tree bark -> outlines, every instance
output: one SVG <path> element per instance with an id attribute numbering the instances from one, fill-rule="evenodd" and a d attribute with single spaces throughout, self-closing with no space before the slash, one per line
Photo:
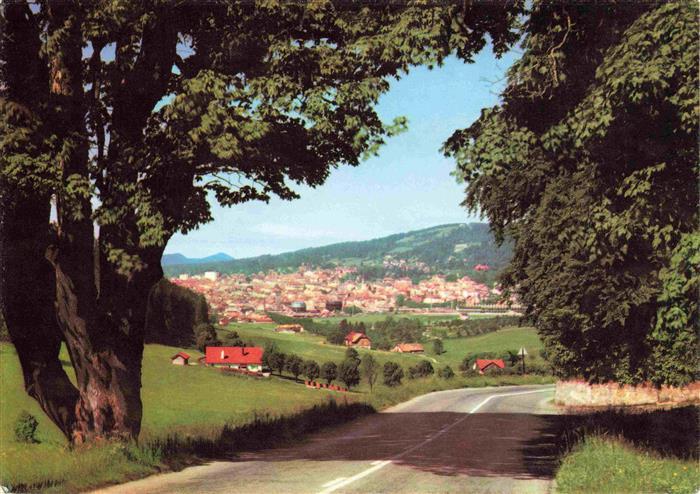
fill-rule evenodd
<path id="1" fill-rule="evenodd" d="M 148 298 L 153 286 L 163 277 L 160 262 L 164 246 L 142 246 L 136 217 L 131 211 L 114 224 L 102 225 L 96 256 L 90 186 L 93 178 L 89 165 L 82 55 L 82 14 L 69 3 L 50 3 L 41 7 L 48 21 L 45 59 L 40 56 L 40 30 L 28 5 L 16 1 L 5 8 L 6 32 L 2 40 L 7 72 L 3 74 L 6 93 L 29 109 L 46 107 L 50 110 L 40 114 L 44 124 L 62 145 L 55 153 L 55 164 L 61 182 L 55 190 L 58 225 L 54 240 L 48 237 L 51 190 L 24 196 L 3 186 L 2 199 L 2 304 L 8 328 L 20 358 L 27 390 L 74 444 L 104 439 L 135 439 L 139 435 L 142 417 L 141 386 L 141 365 Z M 116 93 L 110 130 L 110 149 L 104 165 L 106 184 L 101 196 L 117 209 L 128 208 L 129 193 L 119 188 L 139 179 L 133 160 L 143 147 L 143 130 L 154 105 L 164 94 L 176 54 L 177 32 L 170 18 L 159 19 L 145 29 L 139 55 L 131 72 L 116 80 L 125 85 Z M 63 340 L 66 344 L 75 373 L 77 388 L 70 382 L 57 356 Z M 132 258 L 136 265 L 128 267 L 108 257 L 117 250 Z"/>
<path id="2" fill-rule="evenodd" d="M 69 440 L 75 427 L 75 407 L 78 400 L 78 391 L 69 379 L 58 357 L 62 339 L 58 328 L 53 305 L 55 295 L 53 270 L 44 257 L 44 253 L 49 240 L 49 215 L 50 205 L 48 197 L 24 197 L 5 200 L 0 228 L 2 267 L 2 303 L 4 315 L 12 341 L 19 357 L 27 393 L 35 399 L 44 411 Z"/>
<path id="3" fill-rule="evenodd" d="M 0 304 L 6 324 L 20 361 L 26 392 L 34 398 L 49 417 L 68 438 L 72 437 L 75 421 L 75 406 L 78 399 L 78 392 L 63 369 L 59 356 L 62 339 L 57 323 L 54 310 L 55 287 L 54 272 L 43 255 L 50 241 L 50 191 L 10 183 L 6 176 L 0 185 Z M 40 103 L 46 99 L 48 84 L 48 73 L 45 62 L 40 55 L 41 45 L 39 30 L 27 3 L 14 2 L 4 6 L 4 32 L 1 37 L 2 57 L 6 67 L 2 74 L 4 88 L 2 96 L 24 116 L 7 123 L 12 127 L 24 127 L 24 131 L 41 140 L 41 129 L 30 128 L 28 121 L 41 115 Z"/>

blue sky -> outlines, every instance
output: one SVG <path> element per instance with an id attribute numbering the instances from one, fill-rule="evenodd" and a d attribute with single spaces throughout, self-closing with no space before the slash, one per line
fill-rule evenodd
<path id="1" fill-rule="evenodd" d="M 333 171 L 325 184 L 317 189 L 300 186 L 295 187 L 302 197 L 292 202 L 274 199 L 268 204 L 257 202 L 226 208 L 213 205 L 214 221 L 186 235 L 176 235 L 169 243 L 165 253 L 181 253 L 190 257 L 201 257 L 222 251 L 237 258 L 276 253 L 352 240 L 364 240 L 447 223 L 477 221 L 478 217 L 469 214 L 459 205 L 464 196 L 463 189 L 450 174 L 455 162 L 442 156 L 439 148 L 455 129 L 466 127 L 478 117 L 481 109 L 497 103 L 505 71 L 517 57 L 512 52 L 497 60 L 488 48 L 475 58 L 475 63 L 468 65 L 454 58 L 448 59 L 444 66 L 431 70 L 419 67 L 398 81 L 392 81 L 391 90 L 380 99 L 377 111 L 385 122 L 403 114 L 409 121 L 409 131 L 390 139 L 380 150 L 378 155 L 354 168 L 346 166 Z"/>

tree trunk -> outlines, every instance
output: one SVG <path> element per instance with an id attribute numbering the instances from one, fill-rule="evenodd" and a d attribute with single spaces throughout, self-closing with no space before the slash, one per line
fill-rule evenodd
<path id="1" fill-rule="evenodd" d="M 75 408 L 78 398 L 78 392 L 69 379 L 59 359 L 61 336 L 57 325 L 53 304 L 55 291 L 54 273 L 44 256 L 49 237 L 49 201 L 47 197 L 14 198 L 4 197 L 0 229 L 2 268 L 0 275 L 2 286 L 2 306 L 7 326 L 20 361 L 26 392 L 35 399 L 50 418 L 68 438 L 72 437 L 75 421 Z"/>
<path id="2" fill-rule="evenodd" d="M 4 175 L 0 190 L 0 304 L 9 333 L 18 355 L 27 393 L 34 398 L 49 417 L 68 438 L 72 437 L 75 421 L 75 407 L 79 394 L 63 368 L 59 356 L 62 338 L 57 324 L 54 309 L 55 288 L 54 273 L 44 254 L 50 240 L 50 191 L 13 182 Z M 48 94 L 48 73 L 45 61 L 41 56 L 41 43 L 38 26 L 27 4 L 19 2 L 12 2 L 4 7 L 4 32 L 0 34 L 2 51 L 1 56 L 5 65 L 0 86 L 8 104 L 14 107 L 19 118 L 8 119 L 5 123 L 38 141 L 42 140 L 41 129 L 31 125 L 30 120 L 41 116 L 41 107 Z M 29 153 L 21 140 L 13 144 L 20 147 L 19 152 Z M 2 150 L 11 154 L 13 145 L 9 140 L 8 147 Z"/>

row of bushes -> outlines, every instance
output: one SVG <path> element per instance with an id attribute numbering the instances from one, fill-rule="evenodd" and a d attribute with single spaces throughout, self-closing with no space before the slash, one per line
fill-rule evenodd
<path id="1" fill-rule="evenodd" d="M 320 378 L 329 385 L 337 379 L 345 384 L 348 389 L 359 384 L 360 380 L 360 360 L 355 349 L 349 349 L 343 362 L 339 364 L 332 362 L 326 362 L 321 365 L 313 359 L 305 360 L 295 354 L 286 354 L 278 350 L 277 346 L 273 343 L 265 346 L 263 357 L 263 366 L 275 371 L 281 376 L 286 372 L 293 376 L 296 381 L 300 375 L 304 375 L 310 382 Z"/>

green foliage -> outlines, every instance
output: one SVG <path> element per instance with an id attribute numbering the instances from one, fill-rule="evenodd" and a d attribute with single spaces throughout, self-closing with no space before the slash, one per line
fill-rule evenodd
<path id="1" fill-rule="evenodd" d="M 282 373 L 285 368 L 287 359 L 287 355 L 281 352 L 274 352 L 269 355 L 267 359 L 268 364 L 272 370 L 277 370 L 278 374 L 282 376 Z"/>
<path id="2" fill-rule="evenodd" d="M 14 429 L 15 441 L 27 443 L 37 443 L 36 434 L 36 430 L 38 426 L 38 421 L 33 415 L 26 411 L 22 411 L 15 422 Z"/>
<path id="3" fill-rule="evenodd" d="M 359 354 L 357 350 L 354 348 L 350 347 L 346 349 L 345 354 L 345 359 L 347 360 L 351 360 L 359 362 L 360 360 Z"/>
<path id="4" fill-rule="evenodd" d="M 384 350 L 388 350 L 400 343 L 409 343 L 421 341 L 425 328 L 424 324 L 420 319 L 412 318 L 399 318 L 387 317 L 385 320 L 374 323 L 367 333 L 371 337 L 373 348 Z"/>
<path id="5" fill-rule="evenodd" d="M 373 392 L 373 387 L 378 377 L 379 371 L 379 364 L 375 358 L 369 353 L 365 354 L 361 361 L 360 368 L 362 376 L 367 380 L 367 382 L 370 387 L 370 392 Z"/>
<path id="6" fill-rule="evenodd" d="M 224 340 L 227 346 L 239 347 L 243 347 L 248 346 L 241 338 L 237 331 L 233 331 L 225 333 Z"/>
<path id="7" fill-rule="evenodd" d="M 434 354 L 439 355 L 443 353 L 444 353 L 444 345 L 441 339 L 438 338 L 432 341 L 432 349 Z"/>
<path id="8" fill-rule="evenodd" d="M 658 383 L 686 383 L 700 364 L 691 331 L 668 323 L 687 303 L 685 294 L 671 303 L 669 265 L 683 237 L 696 229 L 698 222 L 697 154 L 698 92 L 698 7 L 689 2 L 602 4 L 594 7 L 533 1 L 531 16 L 523 28 L 525 54 L 510 70 L 502 106 L 484 110 L 479 120 L 467 129 L 455 133 L 445 144 L 445 151 L 457 160 L 459 176 L 467 183 L 465 206 L 486 214 L 497 238 L 511 237 L 515 244 L 513 260 L 501 278 L 505 288 L 519 294 L 543 339 L 547 353 L 559 376 L 582 376 L 592 381 L 614 380 L 631 384 L 652 378 Z"/>
<path id="9" fill-rule="evenodd" d="M 383 381 L 386 386 L 393 387 L 400 385 L 402 380 L 404 376 L 404 372 L 400 365 L 391 361 L 389 361 L 384 363 L 383 370 Z"/>
<path id="10" fill-rule="evenodd" d="M 662 288 L 658 299 L 659 305 L 656 316 L 656 324 L 649 337 L 652 350 L 651 367 L 652 381 L 661 384 L 682 385 L 700 379 L 700 366 L 697 358 L 700 353 L 698 337 L 698 293 L 700 293 L 700 233 L 690 233 L 683 237 L 672 255 L 670 265 L 661 270 L 660 277 Z"/>
<path id="11" fill-rule="evenodd" d="M 333 362 L 326 362 L 321 366 L 320 373 L 320 377 L 326 381 L 330 385 L 338 376 L 338 366 Z"/>
<path id="12" fill-rule="evenodd" d="M 431 363 L 426 360 L 422 360 L 417 364 L 408 368 L 408 377 L 411 379 L 426 377 L 434 373 L 434 369 Z"/>
<path id="13" fill-rule="evenodd" d="M 338 367 L 338 379 L 345 384 L 348 389 L 359 384 L 360 382 L 359 359 L 346 358 Z"/>
<path id="14" fill-rule="evenodd" d="M 207 346 L 219 346 L 223 343 L 218 338 L 215 328 L 209 323 L 202 323 L 195 328 L 196 338 L 196 346 L 200 352 L 205 353 Z"/>
<path id="15" fill-rule="evenodd" d="M 152 290 L 148 300 L 148 307 L 146 317 L 145 342 L 150 343 L 156 343 L 173 346 L 191 346 L 195 339 L 195 327 L 200 324 L 209 322 L 208 307 L 205 297 L 186 288 L 176 285 L 163 278 Z"/>
<path id="16" fill-rule="evenodd" d="M 299 375 L 304 371 L 304 361 L 298 355 L 292 354 L 287 356 L 284 364 L 284 368 L 297 380 Z"/>
<path id="17" fill-rule="evenodd" d="M 315 381 L 320 375 L 320 368 L 317 362 L 313 360 L 308 360 L 304 363 L 303 372 L 304 374 L 309 381 Z"/>
<path id="18" fill-rule="evenodd" d="M 438 373 L 438 377 L 449 380 L 450 379 L 454 378 L 455 374 L 451 367 L 448 365 L 438 370 L 437 375 Z"/>
<path id="19" fill-rule="evenodd" d="M 274 361 L 273 355 L 279 352 L 277 345 L 273 342 L 269 342 L 265 344 L 262 359 L 262 363 L 263 367 L 271 370 L 275 368 L 272 364 L 272 361 Z"/>

